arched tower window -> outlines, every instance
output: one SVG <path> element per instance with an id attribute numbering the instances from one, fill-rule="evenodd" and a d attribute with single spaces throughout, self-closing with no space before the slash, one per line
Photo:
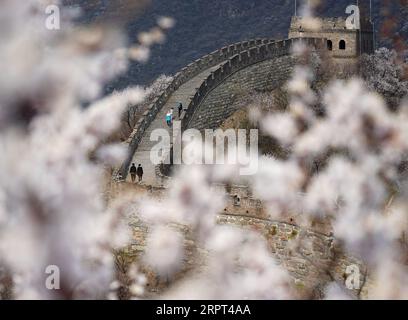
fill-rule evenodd
<path id="1" fill-rule="evenodd" d="M 334 50 L 333 49 L 333 45 L 332 40 L 327 40 L 327 49 L 330 51 Z"/>
<path id="2" fill-rule="evenodd" d="M 346 48 L 346 44 L 345 40 L 341 40 L 339 43 L 339 49 L 341 50 L 345 50 Z"/>

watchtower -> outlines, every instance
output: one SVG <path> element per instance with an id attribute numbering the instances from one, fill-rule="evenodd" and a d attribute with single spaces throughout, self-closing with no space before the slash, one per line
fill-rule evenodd
<path id="1" fill-rule="evenodd" d="M 318 28 L 316 28 L 316 23 L 308 23 L 310 18 L 306 18 L 297 16 L 292 17 L 289 33 L 289 38 L 309 37 L 322 38 L 326 39 L 328 53 L 336 63 L 343 65 L 352 64 L 356 62 L 358 57 L 364 53 L 372 54 L 374 50 L 373 25 L 371 21 L 371 16 L 370 0 L 358 0 L 354 5 L 358 7 L 360 15 L 359 19 L 360 23 L 358 25 L 358 12 L 352 11 L 348 14 L 345 7 L 345 17 L 334 17 L 316 18 Z"/>

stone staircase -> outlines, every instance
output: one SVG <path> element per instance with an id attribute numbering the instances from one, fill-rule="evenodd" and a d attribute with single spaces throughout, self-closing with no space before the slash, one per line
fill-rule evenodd
<path id="1" fill-rule="evenodd" d="M 166 179 L 157 176 L 156 167 L 159 163 L 153 163 L 150 158 L 152 149 L 159 141 L 151 141 L 151 136 L 155 129 L 164 129 L 169 133 L 168 137 L 170 138 L 168 150 L 164 150 L 164 157 L 169 155 L 173 135 L 172 128 L 168 127 L 165 121 L 166 113 L 173 107 L 175 119 L 179 121 L 177 107 L 179 101 L 183 104 L 184 109 L 181 119 L 183 131 L 189 127 L 200 105 L 212 90 L 216 88 L 239 71 L 268 60 L 280 61 L 279 57 L 292 57 L 292 46 L 299 41 L 317 50 L 321 50 L 325 45 L 324 39 L 310 38 L 300 38 L 277 41 L 266 39 L 262 39 L 242 42 L 225 47 L 201 58 L 188 65 L 175 75 L 173 81 L 155 101 L 149 107 L 138 122 L 128 141 L 129 145 L 129 155 L 114 177 L 115 181 L 131 181 L 128 172 L 131 163 L 141 164 L 144 170 L 143 184 L 154 186 L 163 186 Z M 214 112 L 207 107 L 202 110 L 204 114 L 199 114 L 197 118 L 207 120 Z M 281 70 L 280 65 L 276 65 L 272 67 L 278 70 L 277 74 L 289 75 L 289 68 Z M 216 105 L 219 113 L 225 114 L 225 105 L 218 101 Z M 254 78 L 245 81 L 252 83 L 258 81 Z M 193 123 L 192 127 L 202 129 L 201 127 Z M 225 91 L 228 95 L 229 87 Z M 220 101 L 225 101 L 224 96 Z M 262 68 L 266 71 L 270 68 Z"/>
<path id="2" fill-rule="evenodd" d="M 152 149 L 158 142 L 150 140 L 152 132 L 157 129 L 165 129 L 172 138 L 172 129 L 167 126 L 165 119 L 166 114 L 173 106 L 174 110 L 174 120 L 178 120 L 178 109 L 177 111 L 178 102 L 182 103 L 184 108 L 187 108 L 191 100 L 204 80 L 208 78 L 209 75 L 220 67 L 221 63 L 202 72 L 182 85 L 171 95 L 166 103 L 159 112 L 147 129 L 133 157 L 132 162 L 136 164 L 136 165 L 141 164 L 144 171 L 143 183 L 148 185 L 157 186 L 161 185 L 161 181 L 158 180 L 155 173 L 155 164 L 150 159 L 150 152 Z M 128 176 L 126 181 L 130 181 L 130 176 Z M 165 150 L 166 154 L 168 154 L 170 150 Z"/>

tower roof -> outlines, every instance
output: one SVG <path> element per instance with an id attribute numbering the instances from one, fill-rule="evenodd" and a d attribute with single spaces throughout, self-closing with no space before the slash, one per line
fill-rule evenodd
<path id="1" fill-rule="evenodd" d="M 313 22 L 318 22 L 316 23 L 310 23 L 310 18 L 306 18 L 297 16 L 293 16 L 291 22 L 290 27 L 290 31 L 295 32 L 295 31 L 308 32 L 334 32 L 338 31 L 345 32 L 354 32 L 360 29 L 365 32 L 372 32 L 372 26 L 371 22 L 367 19 L 360 19 L 360 28 L 355 29 L 351 29 L 347 27 L 347 17 L 327 17 L 313 18 Z"/>

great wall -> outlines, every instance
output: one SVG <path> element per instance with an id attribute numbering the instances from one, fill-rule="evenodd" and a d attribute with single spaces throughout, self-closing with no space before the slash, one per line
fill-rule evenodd
<path id="1" fill-rule="evenodd" d="M 295 43 L 301 41 L 319 50 L 325 49 L 325 40 L 318 38 L 298 38 L 278 41 L 263 39 L 242 42 L 225 47 L 201 58 L 190 64 L 175 75 L 173 81 L 164 91 L 148 108 L 138 122 L 127 142 L 129 146 L 129 156 L 118 172 L 118 180 L 126 180 L 129 166 L 133 159 L 142 165 L 145 170 L 145 182 L 151 185 L 160 185 L 160 181 L 157 181 L 156 171 L 150 160 L 150 152 L 155 143 L 149 139 L 152 131 L 159 128 L 169 130 L 165 122 L 165 114 L 180 101 L 185 108 L 181 116 L 182 131 L 188 128 L 216 128 L 219 124 L 236 110 L 234 92 L 267 91 L 278 87 L 284 83 L 290 76 L 295 60 L 291 54 L 291 49 Z"/>
<path id="2" fill-rule="evenodd" d="M 169 179 L 162 171 L 161 165 L 153 165 L 150 160 L 150 151 L 156 142 L 149 141 L 151 133 L 158 128 L 170 131 L 165 122 L 165 113 L 179 102 L 183 103 L 184 109 L 180 118 L 182 131 L 189 128 L 204 129 L 215 129 L 238 108 L 237 102 L 246 94 L 256 91 L 271 91 L 279 87 L 289 79 L 296 60 L 292 54 L 292 47 L 300 41 L 317 51 L 327 50 L 327 39 L 302 37 L 278 41 L 262 39 L 240 42 L 223 48 L 205 56 L 188 65 L 175 75 L 171 83 L 164 91 L 148 108 L 138 122 L 127 142 L 129 146 L 129 156 L 114 176 L 114 193 L 119 193 L 125 189 L 139 188 L 153 197 L 161 197 L 167 190 Z M 297 285 L 309 288 L 323 287 L 326 282 L 335 281 L 343 285 L 347 276 L 346 269 L 348 265 L 358 265 L 362 274 L 360 290 L 349 290 L 356 297 L 364 297 L 367 293 L 366 277 L 367 271 L 360 260 L 344 255 L 340 247 L 336 242 L 327 226 L 315 225 L 309 228 L 299 227 L 295 218 L 288 217 L 286 221 L 275 221 L 270 218 L 261 202 L 254 198 L 247 187 L 239 186 L 220 186 L 228 196 L 228 204 L 217 218 L 218 223 L 232 225 L 255 230 L 264 236 L 273 255 L 292 275 Z M 127 254 L 135 258 L 140 257 L 143 253 L 148 228 L 140 221 L 133 221 L 134 242 L 127 250 Z M 132 162 L 143 164 L 144 172 L 144 187 L 136 187 L 131 184 L 127 175 L 129 167 Z M 194 244 L 186 236 L 187 257 L 183 273 L 192 268 L 198 262 L 194 258 Z M 306 240 L 307 246 L 300 246 L 297 250 L 293 251 L 290 241 L 301 238 Z M 158 281 L 149 284 L 152 293 L 164 285 Z M 187 235 L 189 228 L 181 227 Z"/>

